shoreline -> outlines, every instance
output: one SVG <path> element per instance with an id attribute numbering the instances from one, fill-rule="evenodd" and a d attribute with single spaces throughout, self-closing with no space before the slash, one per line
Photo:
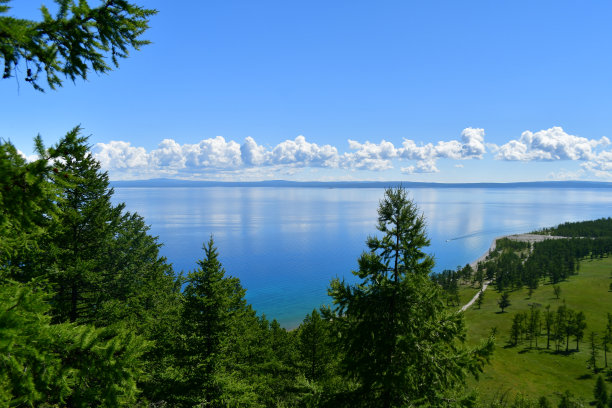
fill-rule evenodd
<path id="1" fill-rule="evenodd" d="M 496 243 L 498 239 L 507 238 L 512 240 L 531 243 L 544 241 L 550 239 L 566 239 L 569 237 L 557 236 L 545 235 L 529 233 L 522 233 L 516 234 L 505 235 L 494 238 L 488 250 L 482 255 L 474 261 L 468 264 L 475 270 L 479 262 L 484 261 L 490 253 L 494 251 L 496 247 Z"/>
<path id="2" fill-rule="evenodd" d="M 517 241 L 533 243 L 535 242 L 539 242 L 550 239 L 565 239 L 569 237 L 534 234 L 530 233 L 525 233 L 521 234 L 514 234 L 502 236 L 494 238 L 488 250 L 473 262 L 469 263 L 473 270 L 476 271 L 479 262 L 486 260 L 490 253 L 495 250 L 497 240 L 504 238 Z M 482 289 L 478 291 L 470 301 L 460 308 L 459 312 L 463 312 L 466 310 L 475 302 L 480 294 L 485 291 L 491 282 L 492 281 L 484 281 Z"/>

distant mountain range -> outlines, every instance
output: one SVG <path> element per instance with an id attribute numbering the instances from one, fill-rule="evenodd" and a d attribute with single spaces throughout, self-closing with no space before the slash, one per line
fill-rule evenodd
<path id="1" fill-rule="evenodd" d="M 317 188 L 385 188 L 401 186 L 408 188 L 591 188 L 612 188 L 612 182 L 580 181 L 549 181 L 527 182 L 497 183 L 444 183 L 422 182 L 392 181 L 338 181 L 326 182 L 310 181 L 306 182 L 298 181 L 275 180 L 248 182 L 236 182 L 202 181 L 167 179 L 160 178 L 158 179 L 123 181 L 111 181 L 111 186 L 118 188 L 123 187 L 127 188 L 174 187 L 270 187 Z"/>

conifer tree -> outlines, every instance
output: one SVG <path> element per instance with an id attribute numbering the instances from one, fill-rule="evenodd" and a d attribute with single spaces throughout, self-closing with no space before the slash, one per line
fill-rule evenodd
<path id="1" fill-rule="evenodd" d="M 347 377 L 360 383 L 358 390 L 343 399 L 343 403 L 350 406 L 385 407 L 430 405 L 435 406 L 447 405 L 451 399 L 458 406 L 464 400 L 454 392 L 462 388 L 467 373 L 478 374 L 492 350 L 492 340 L 472 351 L 461 345 L 466 336 L 462 314 L 449 311 L 444 307 L 440 286 L 433 282 L 428 275 L 433 265 L 433 258 L 422 251 L 429 243 L 425 231 L 425 220 L 403 188 L 386 190 L 378 210 L 378 230 L 384 234 L 382 238 L 372 237 L 367 238 L 368 252 L 364 252 L 359 260 L 359 270 L 353 273 L 363 281 L 352 286 L 335 278 L 329 291 L 335 305 L 333 319 L 339 333 L 339 344 L 346 353 L 343 363 L 343 369 Z"/>
<path id="2" fill-rule="evenodd" d="M 205 257 L 198 262 L 198 269 L 189 273 L 183 294 L 184 300 L 182 319 L 182 332 L 183 340 L 181 364 L 185 370 L 185 378 L 182 396 L 190 406 L 201 404 L 219 405 L 225 392 L 221 385 L 228 380 L 224 377 L 227 366 L 224 340 L 229 340 L 230 330 L 247 307 L 244 298 L 245 291 L 237 278 L 225 277 L 225 271 L 218 258 L 218 253 L 212 237 L 203 247 Z"/>
<path id="3" fill-rule="evenodd" d="M 590 342 L 590 356 L 588 362 L 594 373 L 597 373 L 597 361 L 599 349 L 598 350 L 597 340 L 596 342 L 597 335 L 593 330 L 590 334 L 589 338 Z"/>
<path id="4" fill-rule="evenodd" d="M 54 264 L 48 266 L 57 272 L 51 277 L 57 294 L 54 300 L 57 321 L 64 321 L 89 323 L 95 321 L 95 314 L 100 308 L 105 278 L 108 273 L 105 254 L 119 228 L 124 204 L 116 206 L 111 204 L 112 189 L 109 189 L 108 173 L 102 173 L 99 164 L 90 153 L 86 137 L 80 136 L 80 126 L 68 132 L 50 152 L 55 157 L 53 182 L 61 189 L 57 220 L 50 225 L 49 253 Z"/>
<path id="5" fill-rule="evenodd" d="M 608 347 L 611 342 L 612 344 L 612 313 L 607 313 L 607 322 L 606 327 L 603 338 L 602 343 L 604 354 L 604 367 L 608 367 L 607 357 Z"/>
<path id="6" fill-rule="evenodd" d="M 134 403 L 138 394 L 136 382 L 142 371 L 140 357 L 148 346 L 144 339 L 122 328 L 96 328 L 92 326 L 79 326 L 67 323 L 51 325 L 46 299 L 44 281 L 39 279 L 26 284 L 0 278 L 0 389 L 0 406 L 95 406 L 108 407 L 129 406 Z"/>
<path id="7" fill-rule="evenodd" d="M 43 87 L 39 82 L 39 75 L 43 74 L 49 87 L 53 89 L 62 85 L 62 75 L 73 81 L 78 77 L 86 80 L 88 72 L 104 73 L 111 70 L 108 59 L 118 68 L 118 59 L 127 57 L 130 48 L 137 49 L 150 42 L 141 39 L 142 34 L 147 30 L 149 18 L 157 11 L 140 7 L 125 0 L 103 0 L 98 7 L 91 7 L 86 0 L 54 0 L 57 5 L 57 13 L 53 17 L 46 5 L 41 7 L 42 21 L 34 21 L 7 16 L 10 0 L 0 0 L 0 58 L 4 69 L 2 78 L 11 78 L 21 63 L 25 62 L 25 80 L 38 90 L 43 91 Z"/>
<path id="8" fill-rule="evenodd" d="M 507 292 L 503 292 L 499 300 L 498 299 L 498 304 L 500 308 L 502 313 L 504 312 L 504 309 L 511 305 L 511 303 L 509 299 L 509 293 Z"/>
<path id="9" fill-rule="evenodd" d="M 579 351 L 579 344 L 580 340 L 582 340 L 584 336 L 584 332 L 587 326 L 586 321 L 585 313 L 581 311 L 575 314 L 575 317 L 573 323 L 573 334 L 576 340 L 576 350 Z"/>
<path id="10" fill-rule="evenodd" d="M 320 314 L 315 308 L 311 314 L 307 315 L 299 329 L 299 343 L 298 347 L 304 372 L 307 379 L 316 381 L 328 374 L 328 366 L 330 365 L 332 357 L 331 355 L 330 338 L 328 323 L 322 319 Z"/>
<path id="11" fill-rule="evenodd" d="M 551 334 L 553 328 L 554 322 L 554 315 L 550 310 L 550 305 L 547 305 L 545 309 L 546 309 L 544 313 L 544 319 L 546 331 L 547 340 L 547 344 L 546 348 L 548 349 L 550 348 L 550 344 Z"/>
<path id="12" fill-rule="evenodd" d="M 485 292 L 481 289 L 478 295 L 476 302 L 478 306 L 479 309 L 481 309 L 481 307 L 484 302 Z"/>
<path id="13" fill-rule="evenodd" d="M 609 398 L 606 387 L 606 385 L 601 375 L 597 379 L 596 384 L 594 388 L 595 406 L 598 408 L 605 408 Z"/>

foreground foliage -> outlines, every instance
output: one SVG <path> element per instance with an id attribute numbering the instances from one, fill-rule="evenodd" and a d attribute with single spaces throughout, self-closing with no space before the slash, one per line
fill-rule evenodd
<path id="1" fill-rule="evenodd" d="M 0 56 L 4 69 L 2 78 L 9 78 L 15 75 L 20 64 L 25 63 L 25 80 L 37 90 L 45 91 L 39 80 L 39 75 L 44 75 L 48 86 L 52 89 L 62 85 L 62 77 L 66 77 L 74 81 L 78 78 L 86 79 L 89 72 L 104 73 L 111 70 L 111 65 L 107 62 L 108 54 L 113 65 L 118 68 L 118 59 L 128 57 L 130 47 L 137 50 L 149 42 L 140 38 L 148 28 L 148 20 L 157 11 L 140 7 L 125 0 L 104 0 L 98 7 L 91 7 L 87 0 L 55 0 L 58 12 L 53 16 L 47 7 L 41 6 L 42 21 L 27 20 L 4 15 L 10 11 L 9 0 L 0 0 Z"/>
<path id="2" fill-rule="evenodd" d="M 346 398 L 345 404 L 351 406 L 456 406 L 469 405 L 469 397 L 459 394 L 467 373 L 478 375 L 492 351 L 492 339 L 471 350 L 461 345 L 465 339 L 465 328 L 462 315 L 447 309 L 444 305 L 440 287 L 429 277 L 434 260 L 423 252 L 423 247 L 429 244 L 424 228 L 425 224 L 414 203 L 407 199 L 406 191 L 401 189 L 387 190 L 379 208 L 378 229 L 385 235 L 381 238 L 369 237 L 367 243 L 369 251 L 363 253 L 359 261 L 359 270 L 353 273 L 362 279 L 362 284 L 348 285 L 338 280 L 333 281 L 330 290 L 335 306 L 333 318 L 337 332 L 337 342 L 346 352 L 341 366 L 347 376 L 357 381 L 358 389 Z"/>

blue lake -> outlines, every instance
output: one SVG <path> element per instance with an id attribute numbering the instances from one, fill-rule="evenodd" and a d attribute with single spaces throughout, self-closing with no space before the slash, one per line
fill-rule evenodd
<path id="1" fill-rule="evenodd" d="M 247 299 L 259 313 L 278 320 L 286 328 L 296 327 L 313 308 L 330 303 L 326 290 L 331 279 L 337 276 L 354 282 L 351 271 L 357 268 L 357 259 L 364 249 L 367 236 L 376 234 L 377 206 L 385 190 L 377 188 L 205 187 L 187 187 L 131 188 L 115 188 L 114 203 L 125 202 L 128 210 L 142 215 L 162 244 L 161 253 L 168 258 L 177 272 L 192 270 L 202 255 L 202 243 L 213 235 L 227 274 L 238 277 L 247 291 Z M 525 188 L 416 188 L 408 191 L 427 219 L 427 232 L 432 244 L 428 250 L 436 259 L 435 271 L 454 268 L 472 261 L 486 251 L 494 238 L 501 235 L 525 232 L 566 222 L 612 216 L 612 189 L 598 188 L 553 188 L 547 189 Z"/>

